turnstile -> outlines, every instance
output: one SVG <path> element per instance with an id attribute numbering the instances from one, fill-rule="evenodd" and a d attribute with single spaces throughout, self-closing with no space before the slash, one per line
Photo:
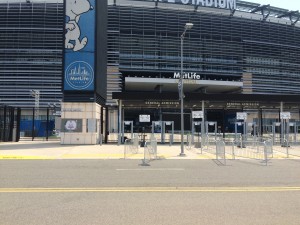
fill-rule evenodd
<path id="1" fill-rule="evenodd" d="M 173 144 L 174 138 L 174 121 L 152 121 L 152 134 L 158 133 L 162 134 L 160 136 L 161 143 L 166 143 L 166 133 L 169 134 L 169 138 L 168 140 L 170 144 Z M 157 138 L 158 140 L 160 139 L 158 138 Z"/>

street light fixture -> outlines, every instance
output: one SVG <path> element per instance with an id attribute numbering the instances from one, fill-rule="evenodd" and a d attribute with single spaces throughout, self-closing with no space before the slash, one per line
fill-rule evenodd
<path id="1" fill-rule="evenodd" d="M 180 99 L 181 105 L 181 152 L 179 156 L 185 156 L 184 149 L 184 119 L 183 108 L 184 106 L 183 101 L 184 97 L 183 90 L 183 43 L 185 35 L 187 30 L 189 30 L 193 27 L 193 23 L 186 23 L 184 28 L 184 32 L 182 34 L 180 38 L 181 40 L 181 74 L 180 79 L 178 85 Z"/>

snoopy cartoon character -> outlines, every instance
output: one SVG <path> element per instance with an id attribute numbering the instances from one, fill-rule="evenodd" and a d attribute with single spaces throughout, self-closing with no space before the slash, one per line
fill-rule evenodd
<path id="1" fill-rule="evenodd" d="M 80 27 L 78 23 L 81 15 L 93 9 L 93 8 L 90 3 L 89 0 L 67 0 L 66 3 L 66 16 L 69 17 L 69 21 L 66 24 L 65 44 L 65 48 L 68 49 L 73 49 L 73 51 L 78 51 L 84 48 L 88 41 L 88 37 L 83 37 L 80 41 L 81 30 L 80 32 Z"/>

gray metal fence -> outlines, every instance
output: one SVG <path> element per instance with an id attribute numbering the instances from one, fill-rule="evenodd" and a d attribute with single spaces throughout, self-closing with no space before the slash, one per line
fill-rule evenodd
<path id="1" fill-rule="evenodd" d="M 216 160 L 217 160 L 223 164 L 224 165 L 226 165 L 226 156 L 225 143 L 224 141 L 220 139 L 221 140 L 216 140 Z"/>
<path id="2" fill-rule="evenodd" d="M 126 139 L 124 143 L 124 158 L 125 160 L 128 155 L 137 154 L 139 149 L 139 142 L 138 135 L 136 134 L 134 134 L 133 139 Z"/>
<path id="3" fill-rule="evenodd" d="M 144 157 L 142 161 L 142 165 L 145 166 L 149 166 L 150 161 L 157 159 L 157 141 L 155 137 L 153 136 L 152 135 L 149 142 L 148 140 L 145 144 L 144 149 Z"/>

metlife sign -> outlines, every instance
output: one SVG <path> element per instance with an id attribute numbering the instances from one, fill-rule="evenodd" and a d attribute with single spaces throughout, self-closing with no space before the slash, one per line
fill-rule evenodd
<path id="1" fill-rule="evenodd" d="M 170 3 L 187 5 L 191 5 L 207 7 L 211 7 L 224 9 L 228 9 L 232 10 L 236 9 L 236 0 L 158 0 L 158 2 L 166 3 Z"/>

